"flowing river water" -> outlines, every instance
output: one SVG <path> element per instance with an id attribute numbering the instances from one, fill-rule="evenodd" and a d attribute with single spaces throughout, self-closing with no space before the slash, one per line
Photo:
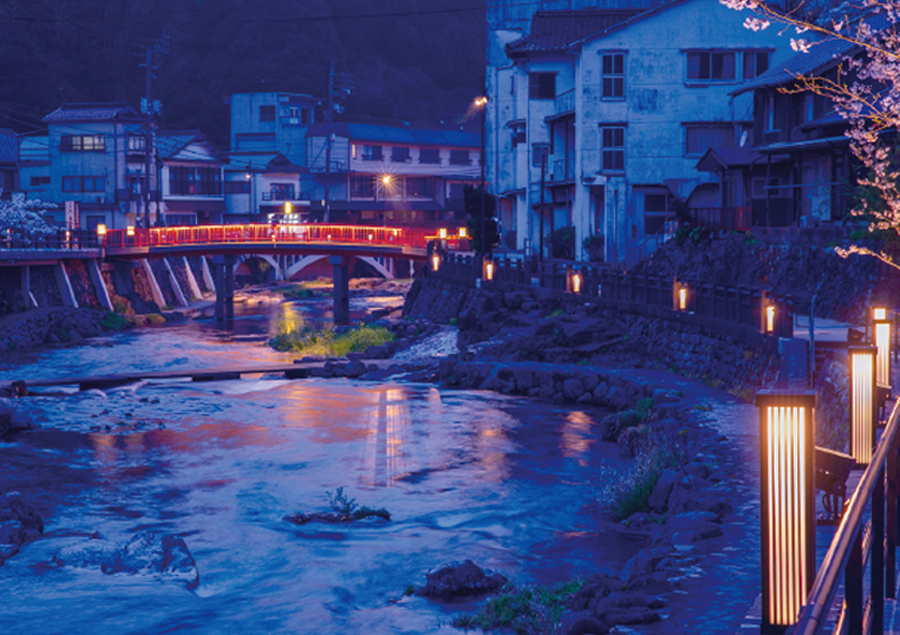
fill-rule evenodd
<path id="1" fill-rule="evenodd" d="M 596 500 L 611 479 L 627 467 L 616 445 L 600 442 L 595 428 L 604 410 L 564 407 L 479 391 L 444 390 L 425 384 L 260 377 L 219 382 L 154 381 L 101 391 L 53 390 L 58 394 L 27 397 L 16 404 L 41 426 L 0 443 L 0 491 L 19 491 L 45 518 L 45 534 L 0 567 L 0 631 L 32 633 L 452 633 L 451 617 L 473 604 L 439 602 L 403 593 L 410 585 L 423 586 L 426 572 L 441 564 L 468 559 L 502 573 L 517 584 L 552 583 L 606 570 L 617 571 L 643 543 L 599 515 Z M 290 362 L 296 355 L 275 352 L 263 344 L 275 323 L 328 312 L 320 300 L 239 309 L 234 331 L 218 331 L 209 320 L 121 333 L 73 347 L 52 348 L 25 354 L 0 366 L 0 380 L 115 373 L 132 370 L 209 369 Z M 96 533 L 123 544 L 138 531 L 182 536 L 196 561 L 200 583 L 195 590 L 176 580 L 144 575 L 106 574 L 97 569 L 55 566 L 53 554 Z M 390 510 L 392 521 L 296 525 L 283 520 L 287 514 L 328 510 L 328 493 L 340 487 L 360 504 Z M 376 297 L 353 302 L 358 313 L 397 301 Z"/>

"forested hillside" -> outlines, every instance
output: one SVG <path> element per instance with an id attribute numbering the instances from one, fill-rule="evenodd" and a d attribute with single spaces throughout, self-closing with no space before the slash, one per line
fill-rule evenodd
<path id="1" fill-rule="evenodd" d="M 173 128 L 199 128 L 225 147 L 228 131 L 227 96 L 234 92 L 277 91 L 308 93 L 325 100 L 330 66 L 355 75 L 355 88 L 345 103 L 346 114 L 398 118 L 416 125 L 453 125 L 483 85 L 485 36 L 484 0 L 5 0 L 0 5 L 0 126 L 22 131 L 40 128 L 40 119 L 63 102 L 125 100 L 137 108 L 145 91 L 144 49 L 165 32 L 168 36 L 168 53 L 159 57 L 152 97 L 163 102 L 162 126 Z"/>

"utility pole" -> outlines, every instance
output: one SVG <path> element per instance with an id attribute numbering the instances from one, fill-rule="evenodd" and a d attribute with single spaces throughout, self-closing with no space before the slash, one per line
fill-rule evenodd
<path id="1" fill-rule="evenodd" d="M 547 152 L 542 152 L 541 157 L 540 199 L 539 208 L 540 215 L 539 232 L 539 253 L 538 257 L 539 267 L 539 279 L 542 275 L 543 260 L 544 248 L 543 244 L 544 240 L 544 198 L 546 171 Z"/>
<path id="2" fill-rule="evenodd" d="M 328 125 L 328 134 L 326 140 L 326 163 L 324 191 L 324 223 L 330 223 L 330 191 L 331 169 L 331 151 L 334 138 L 333 123 L 333 113 L 343 113 L 343 108 L 340 103 L 336 103 L 335 99 L 342 99 L 350 95 L 353 88 L 354 78 L 353 74 L 343 73 L 335 76 L 334 69 L 334 63 L 332 62 L 329 75 L 328 104 L 325 114 Z"/>
<path id="3" fill-rule="evenodd" d="M 153 44 L 145 47 L 145 61 L 143 65 L 145 69 L 145 97 L 141 103 L 141 111 L 145 118 L 144 129 L 145 146 L 144 151 L 144 176 L 142 196 L 143 202 L 143 223 L 146 228 L 150 228 L 150 185 L 151 163 L 154 145 L 155 117 L 159 115 L 161 110 L 161 105 L 158 100 L 152 101 L 151 94 L 153 71 L 158 67 L 155 57 L 168 52 L 168 37 L 164 30 L 163 36 L 154 40 Z M 162 221 L 159 205 L 157 205 L 157 223 Z M 157 170 L 157 190 L 160 186 L 159 179 L 159 173 Z"/>

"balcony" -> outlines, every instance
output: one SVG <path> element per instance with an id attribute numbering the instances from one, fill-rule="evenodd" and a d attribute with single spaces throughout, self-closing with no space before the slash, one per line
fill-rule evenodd
<path id="1" fill-rule="evenodd" d="M 573 88 L 556 96 L 554 107 L 554 116 L 558 116 L 567 113 L 574 112 L 575 108 L 575 92 Z"/>
<path id="2" fill-rule="evenodd" d="M 297 193 L 271 192 L 264 192 L 260 195 L 263 201 L 310 201 L 310 193 L 306 192 Z"/>
<path id="3" fill-rule="evenodd" d="M 574 174 L 575 156 L 570 156 L 564 158 L 554 159 L 552 163 L 552 169 L 548 180 L 555 181 L 569 181 L 574 180 Z"/>

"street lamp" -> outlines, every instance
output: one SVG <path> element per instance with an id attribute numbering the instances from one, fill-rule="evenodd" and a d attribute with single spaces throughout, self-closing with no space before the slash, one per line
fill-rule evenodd
<path id="1" fill-rule="evenodd" d="M 480 163 L 481 174 L 480 177 L 480 232 L 479 249 L 482 261 L 487 254 L 486 235 L 485 204 L 485 145 L 486 111 L 488 100 L 487 96 L 482 96 L 475 99 L 474 105 L 481 110 Z"/>

